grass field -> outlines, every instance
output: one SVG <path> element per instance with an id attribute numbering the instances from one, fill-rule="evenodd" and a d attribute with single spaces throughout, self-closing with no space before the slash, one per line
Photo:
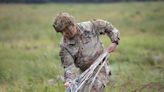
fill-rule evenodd
<path id="1" fill-rule="evenodd" d="M 120 44 L 116 52 L 111 54 L 111 56 L 109 60 L 112 71 L 112 75 L 110 84 L 106 88 L 105 92 L 164 92 L 164 5 L 163 7 L 164 2 L 151 2 L 139 3 L 136 2 L 132 3 L 123 3 L 101 4 L 26 4 L 0 4 L 0 92 L 64 92 L 63 82 L 59 79 L 63 74 L 63 69 L 60 62 L 59 51 L 59 44 L 61 39 L 61 35 L 56 33 L 53 29 L 52 25 L 54 17 L 57 13 L 62 11 L 66 11 L 73 15 L 77 22 L 85 21 L 90 20 L 94 18 L 99 18 L 110 21 L 115 27 L 120 30 L 121 35 L 121 39 Z M 102 40 L 106 47 L 110 43 L 107 37 L 101 36 Z"/>

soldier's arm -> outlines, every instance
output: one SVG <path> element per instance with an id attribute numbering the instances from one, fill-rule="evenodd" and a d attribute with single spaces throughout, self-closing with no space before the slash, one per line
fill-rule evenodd
<path id="1" fill-rule="evenodd" d="M 119 32 L 110 22 L 99 19 L 94 20 L 92 22 L 95 30 L 95 32 L 96 30 L 99 35 L 103 34 L 107 34 L 108 37 L 110 37 L 112 43 L 116 43 L 118 46 L 120 38 L 119 36 Z"/>
<path id="2" fill-rule="evenodd" d="M 64 68 L 64 74 L 65 82 L 68 82 L 72 80 L 76 77 L 76 71 L 75 70 L 77 69 L 74 64 L 74 60 L 72 56 L 70 54 L 66 49 L 66 48 L 61 47 L 60 54 L 62 64 Z"/>

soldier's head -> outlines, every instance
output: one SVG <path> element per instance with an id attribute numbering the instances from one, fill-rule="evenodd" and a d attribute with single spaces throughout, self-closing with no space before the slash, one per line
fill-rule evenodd
<path id="1" fill-rule="evenodd" d="M 61 12 L 63 13 L 56 14 L 58 15 L 56 16 L 54 21 L 53 26 L 57 33 L 58 32 L 62 33 L 62 35 L 68 38 L 72 38 L 76 33 L 77 29 L 76 31 L 76 26 L 75 25 L 73 16 L 72 16 L 69 14 L 65 12 Z"/>

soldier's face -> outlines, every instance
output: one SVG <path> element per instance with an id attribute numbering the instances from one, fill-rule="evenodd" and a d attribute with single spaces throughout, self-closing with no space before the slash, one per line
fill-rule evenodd
<path id="1" fill-rule="evenodd" d="M 76 27 L 77 26 L 69 26 L 69 27 L 64 29 L 62 33 L 63 36 L 67 38 L 71 38 L 74 37 L 77 32 Z"/>

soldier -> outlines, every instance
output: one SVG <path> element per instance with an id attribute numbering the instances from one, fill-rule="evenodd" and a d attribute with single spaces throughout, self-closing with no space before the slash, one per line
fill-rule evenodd
<path id="1" fill-rule="evenodd" d="M 53 26 L 56 31 L 61 33 L 63 37 L 61 45 L 60 55 L 62 64 L 64 68 L 64 70 L 65 86 L 68 87 L 69 86 L 71 81 L 79 74 L 83 72 L 90 67 L 91 64 L 102 54 L 105 49 L 104 49 L 103 45 L 99 39 L 99 36 L 105 34 L 110 38 L 112 43 L 109 46 L 106 50 L 110 53 L 114 51 L 119 43 L 119 34 L 118 30 L 114 27 L 113 28 L 112 24 L 106 21 L 100 19 L 96 19 L 89 21 L 78 23 L 77 24 L 74 22 L 74 18 L 72 16 L 65 12 L 61 12 L 63 13 L 59 13 L 55 18 L 55 22 L 54 20 Z M 110 70 L 108 64 L 108 62 L 107 61 L 104 67 L 103 67 L 98 75 L 91 90 L 91 92 L 103 92 L 103 90 L 108 82 L 110 74 Z M 86 83 L 86 88 L 83 88 L 83 91 L 79 91 L 82 92 L 88 92 L 84 90 L 87 88 L 87 84 Z M 80 71 L 80 73 L 78 73 L 78 68 Z"/>

